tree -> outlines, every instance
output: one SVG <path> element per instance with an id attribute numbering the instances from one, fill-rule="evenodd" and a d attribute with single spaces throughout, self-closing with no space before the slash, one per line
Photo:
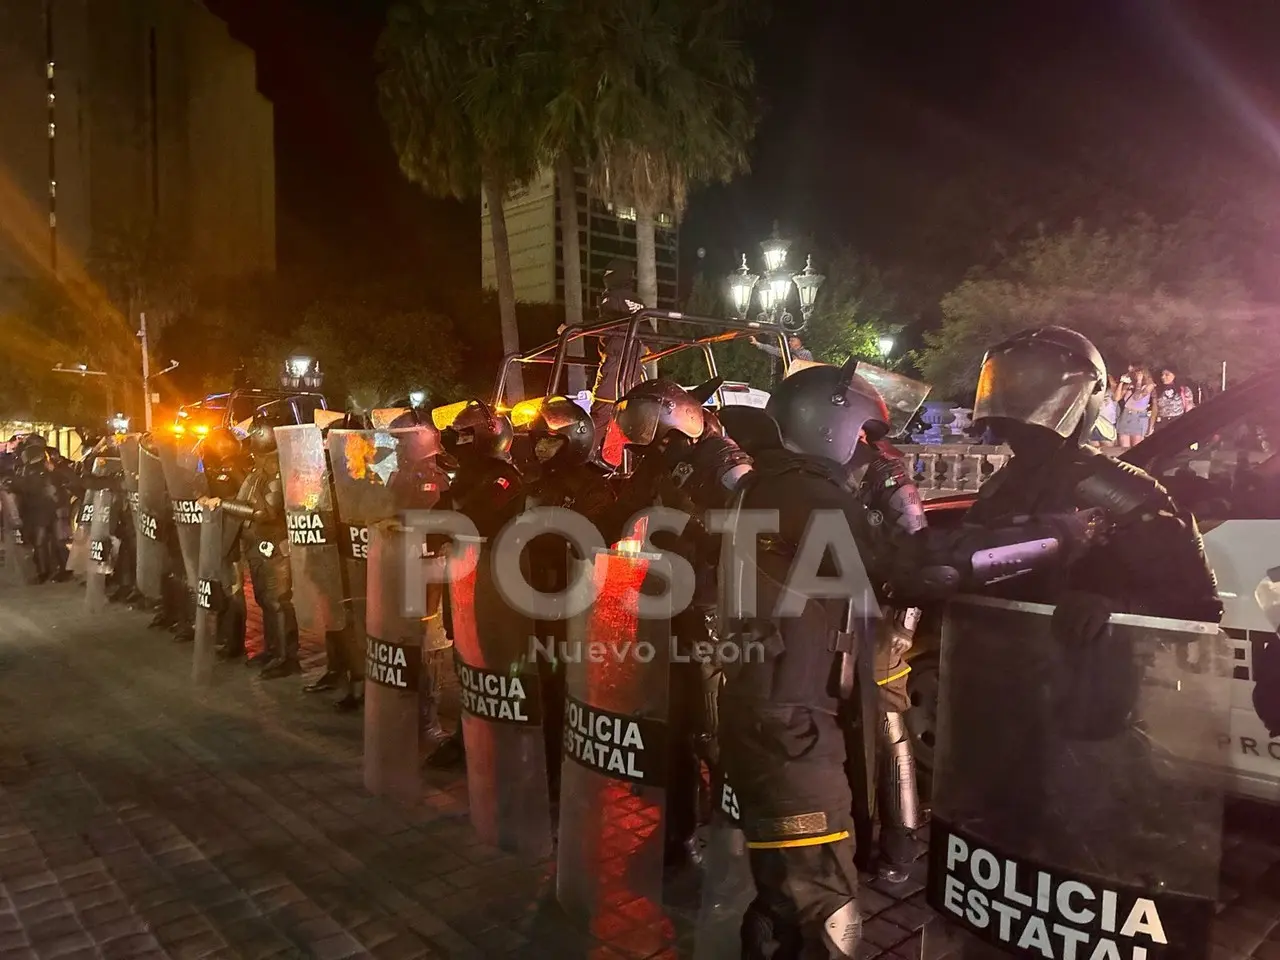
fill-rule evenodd
<path id="1" fill-rule="evenodd" d="M 515 296 L 503 200 L 511 190 L 528 182 L 536 173 L 541 159 L 536 114 L 538 94 L 527 72 L 527 54 L 537 21 L 535 0 L 402 0 L 391 8 L 377 48 L 379 104 L 404 174 L 434 196 L 466 199 L 482 192 L 490 215 L 504 352 L 520 350 Z"/>
<path id="2" fill-rule="evenodd" d="M 538 71 L 553 78 L 545 142 L 587 164 L 597 194 L 635 211 L 638 262 L 637 293 L 644 303 L 655 306 L 657 297 L 655 224 L 659 212 L 682 213 L 690 187 L 729 179 L 748 168 L 747 149 L 755 130 L 754 65 L 739 38 L 748 17 L 756 12 L 754 0 L 655 0 L 645 3 L 597 3 L 586 0 L 546 0 L 540 13 L 556 36 L 539 62 L 553 58 L 554 69 Z"/>
<path id="3" fill-rule="evenodd" d="M 1211 382 L 1224 359 L 1243 374 L 1259 369 L 1280 345 L 1268 314 L 1252 303 L 1227 262 L 1209 255 L 1200 241 L 1203 225 L 1194 219 L 1163 227 L 1144 217 L 1121 229 L 1091 231 L 1078 221 L 1070 230 L 1041 234 L 1025 242 L 996 268 L 976 270 L 942 299 L 942 328 L 925 334 L 925 347 L 915 358 L 939 395 L 970 402 L 985 349 L 1020 330 L 1050 324 L 1069 326 L 1093 340 L 1112 369 L 1130 362 L 1174 366 L 1187 378 Z"/>
<path id="4" fill-rule="evenodd" d="M 855 249 L 844 246 L 835 254 L 826 270 L 827 279 L 819 291 L 814 311 L 801 337 L 816 359 L 835 364 L 842 364 L 852 358 L 867 360 L 879 364 L 884 362 L 879 349 L 879 337 L 897 335 L 903 327 L 897 296 L 890 290 L 884 274 Z"/>
<path id="5" fill-rule="evenodd" d="M 365 410 L 404 401 L 411 391 L 424 390 L 432 400 L 454 397 L 462 362 L 450 320 L 444 316 L 409 306 L 377 287 L 344 296 L 317 301 L 307 307 L 301 323 L 289 333 L 272 337 L 255 353 L 249 373 L 255 382 L 272 384 L 278 375 L 283 358 L 300 353 L 317 358 L 325 375 L 324 391 L 333 404 Z"/>
<path id="6" fill-rule="evenodd" d="M 120 398 L 113 377 L 79 376 L 55 372 L 54 366 L 84 363 L 92 369 L 104 368 L 101 339 L 94 336 L 94 327 L 86 321 L 86 308 L 93 291 L 76 283 L 66 283 L 44 278 L 14 282 L 0 299 L 9 306 L 0 309 L 0 321 L 4 328 L 6 349 L 0 353 L 0 419 L 20 419 L 61 424 L 101 426 Z"/>

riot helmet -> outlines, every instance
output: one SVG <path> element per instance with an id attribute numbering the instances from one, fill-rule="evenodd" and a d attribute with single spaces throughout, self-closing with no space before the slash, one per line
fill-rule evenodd
<path id="1" fill-rule="evenodd" d="M 1059 325 L 1021 332 L 989 349 L 984 358 L 979 378 L 973 414 L 975 426 L 993 420 L 1010 421 L 1047 429 L 1062 438 L 1084 441 L 1097 418 L 1107 387 L 1106 368 L 1100 353 L 1092 342 L 1077 332 Z"/>
<path id="2" fill-rule="evenodd" d="M 762 408 L 743 405 L 732 405 L 722 409 L 719 415 L 729 437 L 751 456 L 756 457 L 765 451 L 782 449 L 782 441 L 777 423 Z"/>
<path id="3" fill-rule="evenodd" d="M 690 441 L 697 441 L 704 435 L 706 428 L 704 409 L 694 396 L 673 382 L 662 378 L 643 382 L 628 392 L 615 407 L 614 419 L 627 444 L 633 446 L 648 447 L 664 443 L 673 436 L 682 436 Z"/>
<path id="4" fill-rule="evenodd" d="M 884 400 L 871 384 L 854 372 L 852 366 L 838 367 L 824 365 L 803 369 L 784 379 L 773 392 L 766 406 L 766 412 L 777 423 L 783 446 L 792 451 L 824 458 L 842 465 L 849 461 L 863 432 L 871 442 L 880 439 L 889 430 L 890 416 Z"/>
<path id="5" fill-rule="evenodd" d="M 456 413 L 442 425 L 438 420 L 436 424 L 440 428 L 442 441 L 446 451 L 455 455 L 463 448 L 478 456 L 501 459 L 505 459 L 509 456 L 514 436 L 511 420 L 504 414 L 498 412 L 482 401 L 474 399 L 463 403 Z"/>
<path id="6" fill-rule="evenodd" d="M 248 448 L 255 458 L 273 454 L 277 449 L 277 443 L 274 425 L 267 419 L 263 417 L 256 417 L 248 432 L 247 441 Z"/>
<path id="7" fill-rule="evenodd" d="M 232 460 L 242 451 L 242 442 L 239 436 L 229 427 L 221 426 L 213 429 L 201 440 L 197 447 L 197 453 L 203 459 L 207 459 L 214 463 L 222 464 Z"/>
<path id="8" fill-rule="evenodd" d="M 41 445 L 28 444 L 24 443 L 21 452 L 20 460 L 23 466 L 31 466 L 42 463 L 47 460 L 47 452 L 42 439 Z"/>
<path id="9" fill-rule="evenodd" d="M 716 411 L 703 406 L 704 428 L 704 437 L 713 437 L 722 438 L 726 437 L 726 431 L 721 420 Z"/>
<path id="10" fill-rule="evenodd" d="M 545 399 L 524 401 L 512 409 L 511 419 L 516 428 L 528 436 L 533 457 L 540 463 L 556 462 L 575 465 L 587 462 L 595 446 L 595 426 L 586 410 L 577 403 L 564 396 L 555 396 Z"/>

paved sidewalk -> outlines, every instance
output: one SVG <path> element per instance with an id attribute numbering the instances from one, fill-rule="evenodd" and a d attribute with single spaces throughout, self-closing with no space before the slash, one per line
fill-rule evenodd
<path id="1" fill-rule="evenodd" d="M 304 696 L 300 677 L 264 683 L 240 664 L 219 665 L 214 686 L 200 690 L 190 684 L 190 648 L 145 627 L 145 615 L 113 607 L 95 620 L 84 614 L 82 589 L 63 585 L 0 591 L 0 958 L 287 958 L 551 957 L 631 958 L 689 956 L 692 948 L 692 910 L 675 908 L 661 923 L 619 909 L 607 944 L 577 934 L 553 905 L 550 864 L 523 862 L 477 843 L 468 825 L 463 777 L 435 774 L 421 806 L 410 810 L 367 795 L 360 780 L 360 719 L 333 714 L 325 695 Z M 1261 960 L 1280 960 L 1280 942 L 1266 942 L 1280 913 L 1280 843 L 1258 839 L 1258 824 L 1251 822 L 1230 847 L 1227 872 L 1234 894 L 1221 960 L 1253 954 Z M 892 893 L 869 884 L 863 896 L 868 957 L 916 960 L 921 926 L 929 919 L 918 877 Z M 319 647 L 309 643 L 303 652 L 318 668 Z"/>

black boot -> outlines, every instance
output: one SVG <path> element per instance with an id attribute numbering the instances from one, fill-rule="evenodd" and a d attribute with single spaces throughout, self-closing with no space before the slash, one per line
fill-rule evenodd
<path id="1" fill-rule="evenodd" d="M 302 670 L 299 661 L 293 658 L 279 658 L 271 661 L 263 668 L 260 675 L 262 679 L 267 680 L 276 679 L 301 674 Z"/>
<path id="2" fill-rule="evenodd" d="M 465 747 L 460 725 L 456 732 L 442 743 L 428 758 L 426 762 L 428 766 L 434 769 L 458 769 L 465 761 Z"/>
<path id="3" fill-rule="evenodd" d="M 321 676 L 305 685 L 303 691 L 309 693 L 329 691 L 335 689 L 338 685 L 342 678 L 338 673 L 326 670 Z"/>

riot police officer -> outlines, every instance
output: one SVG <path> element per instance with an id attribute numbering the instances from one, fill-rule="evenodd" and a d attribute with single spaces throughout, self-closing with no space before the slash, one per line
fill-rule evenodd
<path id="1" fill-rule="evenodd" d="M 524 474 L 527 506 L 567 509 L 582 515 L 603 531 L 608 527 L 616 498 L 602 470 L 590 460 L 595 446 L 595 425 L 586 410 L 566 397 L 560 396 L 525 402 L 513 411 L 513 421 L 526 403 L 530 412 L 517 429 L 517 440 L 527 450 Z M 543 689 L 545 746 L 551 798 L 558 798 L 565 690 L 562 666 L 548 658 L 539 658 L 538 667 Z M 544 593 L 555 594 L 568 588 L 570 554 L 573 549 L 563 536 L 549 533 L 534 537 L 528 546 L 531 585 Z M 538 637 L 559 644 L 567 639 L 563 619 L 537 622 Z"/>
<path id="2" fill-rule="evenodd" d="M 1218 620 L 1222 608 L 1194 518 L 1177 504 L 1153 478 L 1131 465 L 1111 459 L 1086 445 L 1107 387 L 1106 369 L 1098 349 L 1083 335 L 1064 327 L 1050 326 L 1021 333 L 989 349 L 983 362 L 974 409 L 974 427 L 988 429 L 1011 447 L 1014 457 L 984 485 L 965 520 L 990 525 L 1015 515 L 1031 515 L 1074 507 L 1104 507 L 1114 527 L 1111 536 L 1072 568 L 1065 591 L 1054 591 L 1043 577 L 1017 583 L 1018 592 L 1058 601 L 1064 627 L 1087 639 L 1103 613 L 1123 612 L 1193 620 Z"/>
<path id="3" fill-rule="evenodd" d="M 904 715 L 911 705 L 906 682 L 911 669 L 906 661 L 922 612 L 919 607 L 886 604 L 876 637 L 874 669 L 882 710 L 876 724 L 878 743 L 876 781 L 876 810 L 880 824 L 877 871 L 882 880 L 891 883 L 904 883 L 917 852 L 912 833 L 922 825 L 915 761 Z M 885 439 L 873 442 L 860 439 L 850 464 L 850 485 L 867 511 L 869 536 L 914 535 L 927 526 L 922 499 L 900 453 Z M 858 840 L 869 839 L 863 831 Z"/>
<path id="4" fill-rule="evenodd" d="M 705 511 L 723 506 L 739 480 L 750 470 L 750 459 L 724 434 L 717 420 L 704 408 L 700 397 L 670 381 L 659 378 L 636 385 L 617 405 L 614 422 L 637 462 L 620 495 L 616 515 L 626 519 L 657 505 L 677 509 L 691 515 L 682 532 L 658 531 L 649 538 L 656 548 L 683 558 L 695 572 L 693 604 L 675 613 L 671 626 L 682 662 L 672 662 L 669 673 L 671 738 L 669 742 L 668 777 L 667 860 L 673 863 L 698 856 L 691 839 L 696 827 L 698 793 L 701 783 L 699 759 L 715 766 L 716 698 L 720 678 L 714 664 L 695 661 L 690 653 L 710 639 L 709 624 L 715 605 L 716 573 L 719 559 L 718 542 L 700 521 Z M 637 532 L 624 529 L 622 536 L 635 537 Z"/>
<path id="5" fill-rule="evenodd" d="M 1036 576 L 1011 583 L 1004 593 L 1056 605 L 1052 627 L 1066 650 L 1061 696 L 1067 724 L 1084 740 L 1105 736 L 1125 721 L 1137 692 L 1140 671 L 1133 659 L 1100 649 L 1109 616 L 1116 612 L 1217 623 L 1223 609 L 1193 515 L 1174 502 L 1165 489 L 1144 471 L 1105 456 L 1086 445 L 1108 385 L 1105 366 L 1097 348 L 1085 336 L 1064 327 L 1052 326 L 1022 332 L 991 348 L 984 357 L 974 409 L 975 427 L 989 429 L 1012 448 L 1013 458 L 983 486 L 965 522 L 994 527 L 1017 517 L 1088 508 L 1103 508 L 1113 531 L 1057 577 Z"/>
<path id="6" fill-rule="evenodd" d="M 247 476 L 251 465 L 240 437 L 229 428 L 219 427 L 211 431 L 200 443 L 197 448 L 208 482 L 209 496 L 220 501 L 231 501 L 237 496 Z M 230 570 L 222 607 L 218 612 L 216 656 L 224 661 L 244 656 L 247 613 L 243 585 L 242 559 L 239 537 L 226 560 Z"/>
<path id="7" fill-rule="evenodd" d="M 781 448 L 762 449 L 738 494 L 738 509 L 777 511 L 776 532 L 759 537 L 755 557 L 730 584 L 737 589 L 751 579 L 755 592 L 754 608 L 732 593 L 723 616 L 726 634 L 739 642 L 744 654 L 728 666 L 720 700 L 721 752 L 729 781 L 737 793 L 757 894 L 742 923 L 744 957 L 853 956 L 860 934 L 851 818 L 852 794 L 846 775 L 845 714 L 850 711 L 855 677 L 863 692 L 860 723 L 869 731 L 880 705 L 873 693 L 871 643 L 865 621 L 878 616 L 889 586 L 907 585 L 935 596 L 1058 560 L 1097 534 L 1095 517 L 1042 517 L 1039 526 L 908 538 L 887 554 L 873 549 L 865 508 L 849 490 L 848 467 L 861 437 L 875 443 L 887 433 L 890 416 L 881 396 L 851 368 L 811 367 L 783 380 L 765 408 L 778 425 Z M 860 557 L 830 557 L 834 523 L 849 531 Z M 820 562 L 817 571 L 791 569 L 798 557 Z M 806 543 L 816 533 L 825 552 L 816 556 Z M 749 643 L 764 653 L 751 660 Z"/>
<path id="8" fill-rule="evenodd" d="M 292 581 L 287 552 L 288 544 L 282 484 L 274 427 L 269 421 L 259 416 L 250 428 L 247 443 L 254 462 L 235 499 L 221 502 L 226 515 L 242 521 L 241 549 L 247 560 L 255 597 L 263 613 L 264 651 L 251 661 L 262 665 L 261 675 L 265 680 L 301 673 L 298 657 L 298 626 L 292 600 Z"/>
<path id="9" fill-rule="evenodd" d="M 524 494 L 521 476 L 509 459 L 515 432 L 509 418 L 478 399 L 472 399 L 441 430 L 441 441 L 452 467 L 448 495 L 439 506 L 462 513 L 474 524 L 480 537 L 492 540 L 524 507 Z M 455 730 L 428 759 L 428 765 L 437 768 L 449 768 L 459 766 L 465 758 L 461 724 Z M 439 686 L 439 673 L 443 668 L 443 662 L 428 666 L 433 711 Z M 452 620 L 446 591 L 444 612 L 446 627 L 452 639 Z"/>
<path id="10" fill-rule="evenodd" d="M 57 535 L 58 484 L 55 479 L 54 467 L 41 436 L 38 443 L 24 443 L 19 456 L 20 464 L 12 486 L 17 498 L 24 542 L 32 548 L 38 582 L 70 580 L 71 575 L 65 568 L 67 558 L 66 550 Z"/>

